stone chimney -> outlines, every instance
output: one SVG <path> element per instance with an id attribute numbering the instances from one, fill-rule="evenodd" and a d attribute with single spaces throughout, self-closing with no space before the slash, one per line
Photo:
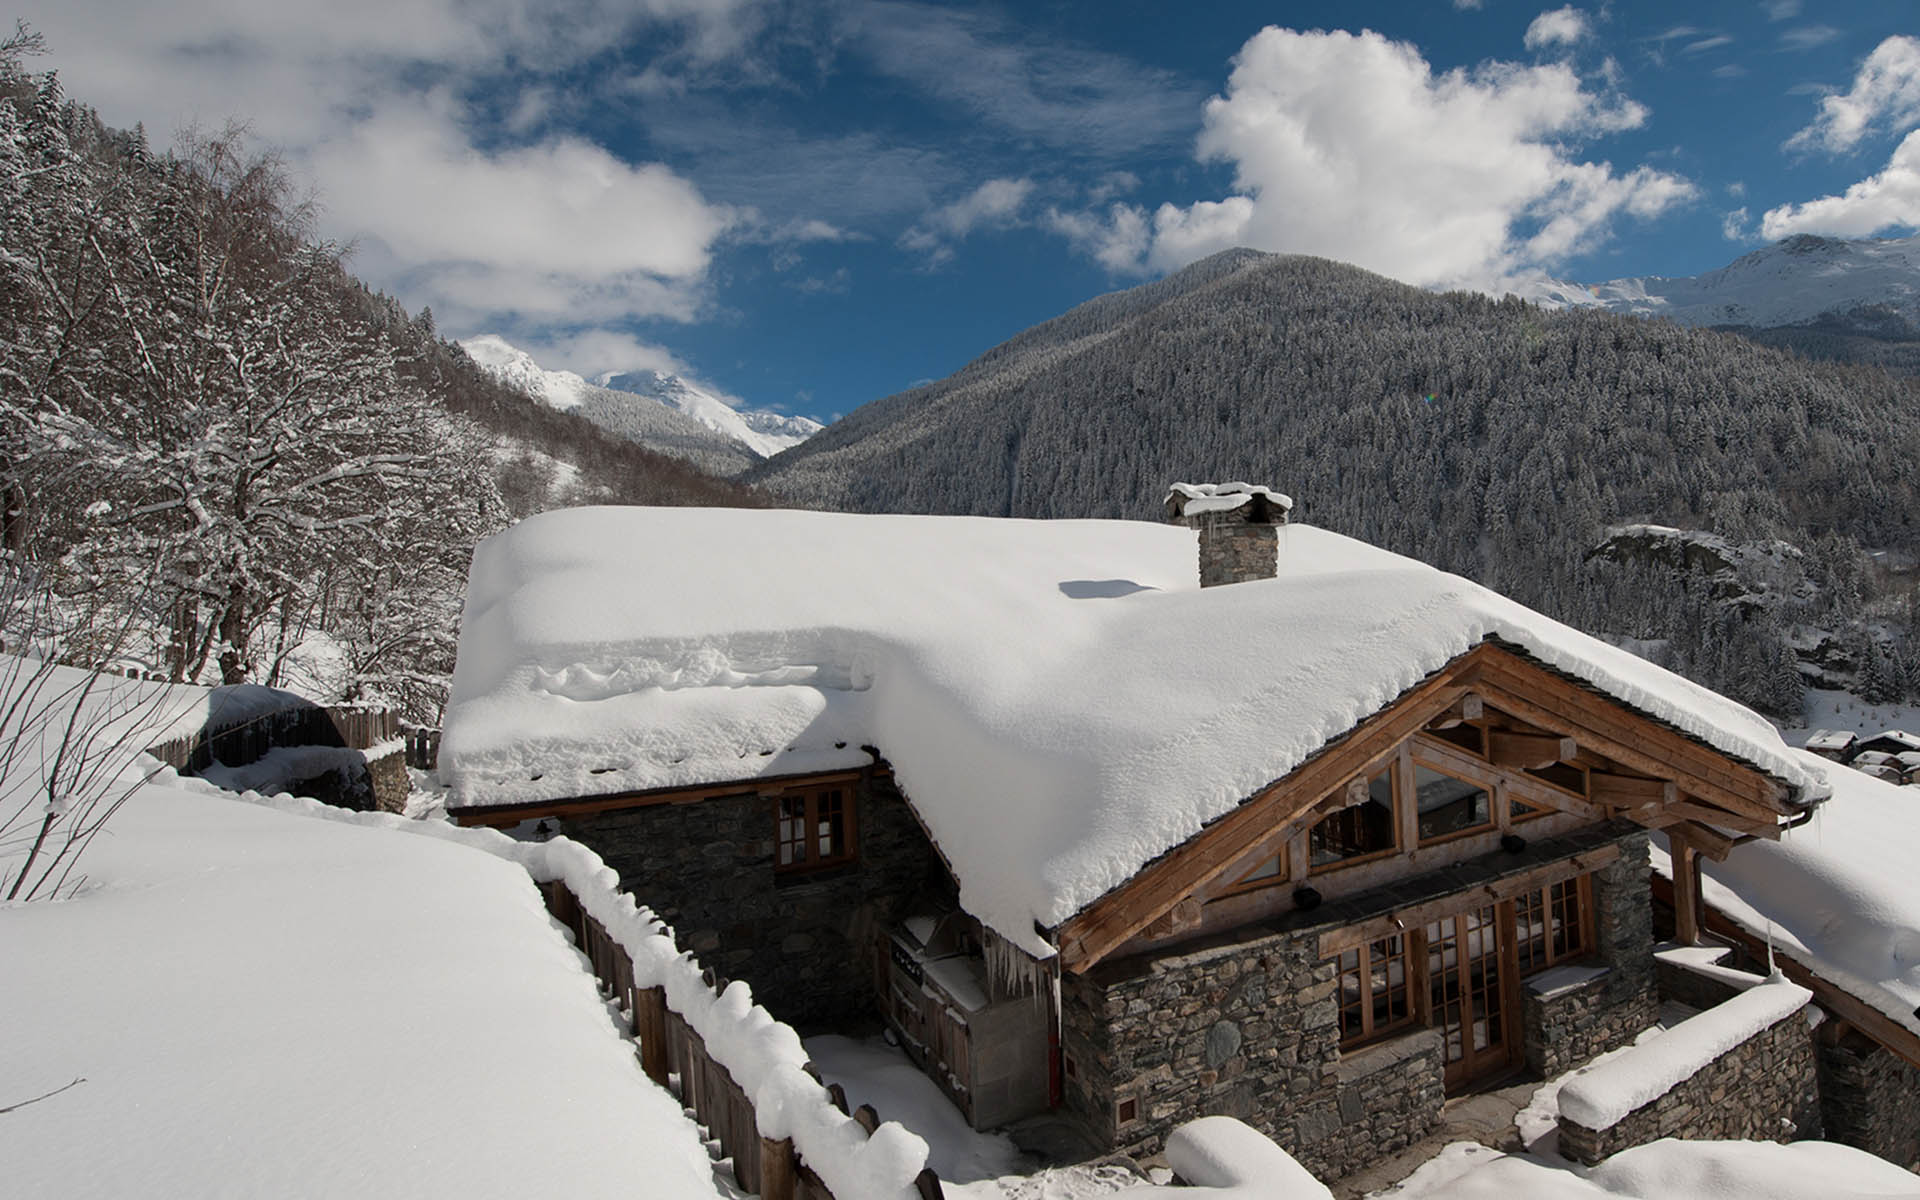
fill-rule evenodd
<path id="1" fill-rule="evenodd" d="M 1165 503 L 1167 520 L 1185 524 L 1197 531 L 1200 583 L 1204 587 L 1275 577 L 1277 570 L 1277 528 L 1286 524 L 1293 500 L 1266 487 L 1236 482 L 1221 484 L 1171 484 Z"/>

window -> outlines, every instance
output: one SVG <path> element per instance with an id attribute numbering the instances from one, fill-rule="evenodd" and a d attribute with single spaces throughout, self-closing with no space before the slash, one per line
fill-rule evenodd
<path id="1" fill-rule="evenodd" d="M 1405 936 L 1397 934 L 1342 953 L 1336 957 L 1339 1004 L 1340 1043 L 1343 1049 L 1375 1038 L 1415 1020 Z"/>
<path id="2" fill-rule="evenodd" d="M 1515 899 L 1515 936 L 1520 974 L 1524 976 L 1585 955 L 1591 950 L 1587 918 L 1588 877 L 1581 876 L 1553 884 L 1546 888 L 1521 895 Z"/>
<path id="3" fill-rule="evenodd" d="M 1489 826 L 1492 822 L 1491 798 L 1484 788 L 1422 765 L 1415 765 L 1415 786 L 1418 814 L 1418 838 L 1422 845 Z"/>
<path id="4" fill-rule="evenodd" d="M 1353 790 L 1361 799 L 1324 818 L 1312 828 L 1309 838 L 1310 868 L 1315 871 L 1397 850 L 1392 768 L 1388 766 L 1366 780 L 1364 793 Z"/>
<path id="5" fill-rule="evenodd" d="M 1231 892 L 1268 886 L 1284 882 L 1288 879 L 1287 852 L 1283 846 L 1276 854 L 1265 859 L 1232 883 L 1227 890 Z"/>
<path id="6" fill-rule="evenodd" d="M 812 869 L 836 865 L 850 861 L 855 857 L 855 835 L 850 791 L 835 787 L 787 794 L 776 798 L 777 868 L 784 871 Z"/>

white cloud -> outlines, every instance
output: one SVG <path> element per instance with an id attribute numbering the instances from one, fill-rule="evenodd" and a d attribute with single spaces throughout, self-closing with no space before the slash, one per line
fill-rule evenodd
<path id="1" fill-rule="evenodd" d="M 1790 19 L 1798 15 L 1802 8 L 1802 0 L 1767 0 L 1763 5 L 1769 21 L 1776 22 Z"/>
<path id="2" fill-rule="evenodd" d="M 1576 44 L 1585 38 L 1589 31 L 1588 19 L 1583 11 L 1570 5 L 1556 10 L 1541 12 L 1529 25 L 1524 36 L 1524 45 L 1532 51 L 1552 46 Z"/>
<path id="3" fill-rule="evenodd" d="M 1920 229 L 1920 130 L 1914 130 L 1896 147 L 1885 170 L 1850 186 L 1844 194 L 1826 196 L 1801 204 L 1784 205 L 1768 211 L 1762 219 L 1761 232 L 1769 241 L 1799 233 L 1822 233 L 1853 237 L 1869 236 L 1894 228 Z"/>
<path id="4" fill-rule="evenodd" d="M 1793 28 L 1782 32 L 1778 40 L 1784 49 L 1795 51 L 1807 50 L 1830 42 L 1842 36 L 1842 31 L 1832 26 L 1820 25 L 1812 25 Z"/>
<path id="5" fill-rule="evenodd" d="M 1590 92 L 1567 63 L 1527 66 L 1500 62 L 1436 75 L 1414 47 L 1371 33 L 1306 33 L 1270 28 L 1250 39 L 1236 60 L 1225 95 L 1209 101 L 1198 149 L 1203 160 L 1234 163 L 1236 195 L 1182 207 L 1163 205 L 1154 215 L 1145 266 L 1165 270 L 1233 245 L 1331 256 L 1417 284 L 1495 287 L 1518 271 L 1558 260 L 1598 242 L 1617 214 L 1652 217 L 1696 194 L 1685 179 L 1645 167 L 1618 174 L 1609 164 L 1576 161 L 1568 147 L 1570 139 L 1637 127 L 1646 111 L 1628 99 Z"/>
<path id="6" fill-rule="evenodd" d="M 1458 11 L 1476 11 L 1484 8 L 1484 0 L 1452 0 L 1453 7 Z"/>
<path id="7" fill-rule="evenodd" d="M 1115 202 L 1104 215 L 1091 212 L 1065 212 L 1051 207 L 1043 216 L 1042 223 L 1045 228 L 1068 239 L 1071 244 L 1116 275 L 1137 275 L 1146 273 L 1144 261 L 1151 242 L 1150 227 L 1144 210 L 1134 205 Z"/>
<path id="8" fill-rule="evenodd" d="M 1803 149 L 1820 148 L 1836 153 L 1852 149 L 1875 124 L 1883 120 L 1896 132 L 1920 122 L 1920 38 L 1898 35 L 1887 38 L 1863 61 L 1848 93 L 1830 93 L 1821 99 L 1819 117 L 1787 142 L 1789 148 Z"/>
<path id="9" fill-rule="evenodd" d="M 759 0 L 348 0 L 321 5 L 204 0 L 158 5 L 138 0 L 23 0 L 23 16 L 50 39 L 50 59 L 72 93 L 94 103 L 112 124 L 144 123 L 160 142 L 170 130 L 245 118 L 263 146 L 273 147 L 319 191 L 323 235 L 360 244 L 355 269 L 411 306 L 431 304 L 447 332 L 490 328 L 512 314 L 578 321 L 654 315 L 691 320 L 706 301 L 704 278 L 713 245 L 744 214 L 708 202 L 690 182 L 662 164 L 624 161 L 591 141 L 550 133 L 559 98 L 553 80 L 613 47 L 642 36 L 688 60 L 725 53 L 757 25 Z M 475 129 L 510 139 L 481 147 Z M 484 109 L 454 98 L 488 96 Z"/>
<path id="10" fill-rule="evenodd" d="M 1189 135 L 1200 93 L 1180 76 L 1123 57 L 1062 42 L 1034 40 L 986 11 L 896 0 L 872 0 L 840 6 L 840 38 L 863 53 L 874 67 L 1009 133 L 1043 144 L 1098 156 L 1130 156 L 1144 146 L 1175 144 Z"/>
<path id="11" fill-rule="evenodd" d="M 1694 55 L 1730 44 L 1733 40 L 1730 36 L 1722 35 L 1713 35 L 1690 43 L 1682 47 L 1682 53 L 1688 55 Z"/>
<path id="12" fill-rule="evenodd" d="M 1017 223 L 1034 186 L 1030 179 L 997 178 L 986 181 L 965 196 L 928 214 L 901 237 L 898 243 L 905 249 L 926 255 L 930 265 L 937 266 L 953 258 L 952 242 L 963 239 L 979 228 L 1005 228 Z"/>
<path id="13" fill-rule="evenodd" d="M 1750 220 L 1748 209 L 1743 206 L 1732 211 L 1724 213 L 1722 219 L 1722 233 L 1727 240 L 1739 242 L 1747 239 L 1747 228 Z"/>

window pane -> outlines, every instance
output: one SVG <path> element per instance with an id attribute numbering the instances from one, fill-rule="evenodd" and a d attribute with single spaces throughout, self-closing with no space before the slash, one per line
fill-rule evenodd
<path id="1" fill-rule="evenodd" d="M 1310 835 L 1310 864 L 1315 867 L 1327 866 L 1349 859 L 1392 850 L 1396 847 L 1391 768 L 1380 772 L 1369 780 L 1366 801 L 1327 816 L 1315 825 Z"/>
<path id="2" fill-rule="evenodd" d="M 787 866 L 808 861 L 808 840 L 806 836 L 806 802 L 804 796 L 784 796 L 777 801 L 778 850 L 777 865 Z"/>
<path id="3" fill-rule="evenodd" d="M 1419 837 L 1423 841 L 1444 837 L 1451 834 L 1485 826 L 1491 823 L 1490 799 L 1487 792 L 1477 786 L 1423 766 L 1416 765 L 1415 774 Z"/>

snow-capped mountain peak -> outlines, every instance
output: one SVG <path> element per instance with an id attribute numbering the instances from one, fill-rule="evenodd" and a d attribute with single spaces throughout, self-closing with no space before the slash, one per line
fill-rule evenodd
<path id="1" fill-rule="evenodd" d="M 691 383 L 677 375 L 648 370 L 629 372 L 607 372 L 595 381 L 603 387 L 655 399 L 748 446 L 766 458 L 809 438 L 824 426 L 807 418 L 790 416 L 765 410 L 740 410 L 711 391 Z"/>
<path id="2" fill-rule="evenodd" d="M 557 409 L 570 409 L 578 406 L 585 397 L 589 384 L 581 375 L 568 371 L 552 371 L 544 369 L 527 353 L 515 347 L 498 335 L 486 334 L 459 342 L 469 356 L 498 380 Z"/>
<path id="3" fill-rule="evenodd" d="M 1548 307 L 1600 307 L 1637 316 L 1666 317 L 1684 325 L 1772 328 L 1835 320 L 1908 336 L 1920 328 L 1920 235 L 1903 238 L 1851 239 L 1797 235 L 1746 254 L 1726 266 L 1691 277 L 1644 276 L 1618 279 L 1590 286 L 1546 280 L 1525 297 Z"/>
<path id="4" fill-rule="evenodd" d="M 582 416 L 651 445 L 662 436 L 670 439 L 658 447 L 673 453 L 686 436 L 652 428 L 669 414 L 687 430 L 711 432 L 715 445 L 730 445 L 750 459 L 769 457 L 810 437 L 824 426 L 809 419 L 763 410 L 740 410 L 719 394 L 674 374 L 649 370 L 604 373 L 592 382 L 571 371 L 544 369 L 531 355 L 493 333 L 459 342 L 470 357 L 501 382 L 558 409 L 582 409 Z M 644 432 L 634 429 L 635 403 L 650 402 L 661 415 L 643 420 Z"/>

